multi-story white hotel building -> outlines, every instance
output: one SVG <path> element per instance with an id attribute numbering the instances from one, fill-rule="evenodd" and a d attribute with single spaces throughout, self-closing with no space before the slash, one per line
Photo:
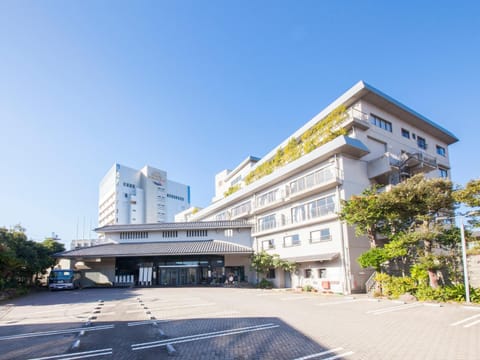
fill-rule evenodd
<path id="1" fill-rule="evenodd" d="M 203 209 L 188 209 L 188 187 L 181 192 L 172 190 L 164 172 L 147 167 L 140 172 L 114 165 L 100 185 L 100 226 L 97 230 L 110 244 L 63 252 L 62 257 L 73 260 L 91 281 L 116 283 L 131 282 L 138 284 L 167 285 L 202 284 L 223 281 L 230 272 L 241 281 L 257 282 L 260 277 L 252 271 L 249 264 L 251 253 L 265 251 L 298 264 L 294 274 L 277 269 L 269 270 L 268 277 L 277 287 L 293 287 L 310 285 L 320 290 L 347 294 L 364 290 L 369 273 L 358 265 L 357 257 L 369 248 L 368 238 L 356 236 L 353 228 L 340 221 L 338 214 L 342 202 L 373 184 L 390 186 L 416 173 L 423 173 L 430 177 L 450 177 L 449 146 L 458 140 L 452 133 L 364 82 L 359 82 L 262 158 L 248 157 L 232 171 L 224 170 L 215 177 L 216 192 L 211 205 Z M 250 172 L 266 164 L 296 140 L 326 119 L 339 106 L 345 107 L 344 118 L 339 126 L 347 132 L 293 158 L 266 175 L 248 184 L 245 180 Z M 176 223 L 140 224 L 144 222 L 156 223 L 170 219 L 169 194 L 184 198 L 174 210 L 179 212 Z M 147 192 L 154 195 L 152 200 L 147 200 Z"/>
<path id="2" fill-rule="evenodd" d="M 175 214 L 190 207 L 190 187 L 167 179 L 167 172 L 150 166 L 145 166 L 140 171 L 118 164 L 114 164 L 101 181 L 99 189 L 99 217 L 98 222 L 100 227 L 107 225 L 126 224 L 160 223 L 173 221 Z"/>
<path id="3" fill-rule="evenodd" d="M 458 140 L 452 133 L 364 82 L 359 82 L 261 159 L 249 157 L 232 171 L 224 170 L 215 177 L 216 192 L 213 203 L 190 217 L 191 221 L 247 219 L 252 225 L 252 246 L 255 252 L 264 250 L 298 264 L 294 274 L 272 269 L 268 277 L 279 287 L 288 287 L 311 285 L 319 289 L 345 293 L 363 290 L 369 273 L 360 267 L 355 259 L 370 247 L 367 239 L 355 236 L 354 229 L 338 219 L 338 214 L 341 202 L 362 191 L 373 184 L 393 185 L 405 178 L 420 172 L 430 177 L 450 177 L 450 167 L 448 146 Z M 342 126 L 347 129 L 346 135 L 338 137 L 248 185 L 244 181 L 249 172 L 274 157 L 279 149 L 284 149 L 292 138 L 298 140 L 308 130 L 326 118 L 333 110 L 342 105 L 346 107 L 346 118 Z M 231 186 L 237 186 L 239 190 L 228 196 L 223 195 Z"/>

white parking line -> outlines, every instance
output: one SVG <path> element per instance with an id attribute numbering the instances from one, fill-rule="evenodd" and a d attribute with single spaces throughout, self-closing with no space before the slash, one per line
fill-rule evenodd
<path id="1" fill-rule="evenodd" d="M 181 314 L 166 316 L 162 316 L 162 320 L 169 321 L 174 320 L 187 319 L 191 319 L 209 317 L 216 317 L 235 316 L 235 317 L 239 316 L 240 312 L 238 311 L 223 311 L 219 312 L 203 313 L 185 314 Z"/>
<path id="2" fill-rule="evenodd" d="M 402 310 L 409 309 L 421 306 L 424 304 L 420 303 L 412 303 L 410 304 L 404 304 L 386 308 L 373 310 L 367 311 L 366 314 L 370 314 L 379 315 L 390 312 L 400 311 Z"/>
<path id="3" fill-rule="evenodd" d="M 322 359 L 323 360 L 332 360 L 342 358 L 346 356 L 348 356 L 354 354 L 354 352 L 353 351 L 349 351 L 347 352 L 330 357 Z"/>
<path id="4" fill-rule="evenodd" d="M 449 325 L 452 326 L 456 326 L 465 323 L 470 322 L 470 321 L 475 319 L 479 317 L 480 317 L 480 314 L 477 314 L 456 322 Z M 474 325 L 479 322 L 480 322 L 480 320 L 476 320 L 478 321 L 473 321 L 472 323 L 464 325 L 464 327 L 469 327 Z"/>
<path id="5" fill-rule="evenodd" d="M 208 339 L 218 337 L 234 335 L 249 332 L 271 329 L 279 327 L 279 326 L 272 323 L 266 324 L 253 326 L 228 330 L 206 333 L 197 334 L 193 335 L 158 341 L 146 343 L 135 344 L 131 345 L 133 351 L 138 350 L 146 349 L 150 348 L 170 345 L 174 344 Z"/>
<path id="6" fill-rule="evenodd" d="M 480 323 L 480 320 L 477 320 L 473 322 L 468 324 L 464 325 L 464 328 L 468 328 L 477 324 Z"/>
<path id="7" fill-rule="evenodd" d="M 342 350 L 344 349 L 341 347 L 333 349 L 326 351 L 325 351 L 318 353 L 305 356 L 298 358 L 293 359 L 295 360 L 306 360 L 311 359 L 328 354 Z"/>
<path id="8" fill-rule="evenodd" d="M 75 353 L 65 354 L 38 358 L 28 359 L 31 360 L 43 360 L 54 359 L 69 360 L 86 358 L 90 357 L 108 355 L 112 355 L 113 350 L 111 349 L 113 348 L 104 348 L 106 349 L 95 350 Z"/>
<path id="9" fill-rule="evenodd" d="M 344 300 L 331 302 L 315 304 L 315 306 L 322 306 L 335 305 L 339 305 L 343 304 L 350 303 L 357 301 L 359 301 L 355 299 L 350 299 L 352 300 Z"/>
<path id="10" fill-rule="evenodd" d="M 282 301 L 288 301 L 297 300 L 306 299 L 310 299 L 313 297 L 309 296 L 289 296 L 291 297 L 286 297 L 279 299 Z"/>
<path id="11" fill-rule="evenodd" d="M 99 326 L 84 328 L 86 327 L 60 330 L 56 330 L 40 332 L 20 334 L 5 336 L 0 337 L 0 341 L 5 340 L 17 339 L 33 337 L 64 334 L 73 333 L 79 332 L 83 330 L 86 331 L 93 331 L 104 330 L 114 328 L 114 325 L 103 325 Z"/>
<path id="12" fill-rule="evenodd" d="M 131 322 L 126 325 L 129 327 L 145 325 L 149 325 L 155 323 L 164 322 L 166 321 L 160 320 L 144 320 L 146 321 Z"/>

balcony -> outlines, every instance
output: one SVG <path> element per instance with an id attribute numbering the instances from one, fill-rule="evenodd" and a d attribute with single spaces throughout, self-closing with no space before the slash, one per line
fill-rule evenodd
<path id="1" fill-rule="evenodd" d="M 271 215 L 262 219 L 259 219 L 256 225 L 252 229 L 252 236 L 264 235 L 270 233 L 294 228 L 304 226 L 309 224 L 332 219 L 338 217 L 336 204 L 328 204 L 328 205 L 311 208 L 306 212 L 305 211 L 302 215 L 298 214 L 295 217 L 283 215 Z"/>
<path id="2" fill-rule="evenodd" d="M 367 172 L 369 179 L 376 178 L 376 177 L 390 173 L 394 169 L 399 169 L 402 161 L 401 161 L 400 157 L 388 152 L 378 158 L 369 161 L 367 165 Z"/>
<path id="3" fill-rule="evenodd" d="M 326 190 L 339 184 L 342 182 L 339 174 L 339 170 L 333 165 L 327 167 L 301 177 L 294 180 L 287 184 L 286 190 L 287 200 L 293 200 L 297 198 L 303 197 Z"/>
<path id="4" fill-rule="evenodd" d="M 249 201 L 247 202 L 242 204 L 231 209 L 230 213 L 231 215 L 231 219 L 233 220 L 245 217 L 248 217 L 251 213 L 251 202 Z"/>
<path id="5" fill-rule="evenodd" d="M 409 153 L 402 154 L 402 161 L 401 168 L 406 167 L 410 169 L 414 173 L 424 172 L 428 172 L 433 170 L 437 168 L 437 162 L 436 158 L 428 155 L 422 152 L 420 152 L 411 154 Z"/>
<path id="6" fill-rule="evenodd" d="M 350 130 L 351 127 L 355 127 L 362 130 L 366 130 L 370 128 L 370 124 L 368 120 L 368 114 L 362 112 L 362 111 L 352 108 L 351 108 L 347 110 L 347 117 L 343 124 L 343 126 Z"/>
<path id="7" fill-rule="evenodd" d="M 266 193 L 259 195 L 256 200 L 254 210 L 257 214 L 257 212 L 261 212 L 269 210 L 278 206 L 285 200 L 286 194 L 286 190 L 282 187 Z"/>
<path id="8" fill-rule="evenodd" d="M 415 153 L 405 153 L 400 156 L 387 152 L 379 158 L 369 161 L 367 165 L 367 174 L 370 179 L 374 178 L 394 172 L 398 172 L 402 176 L 411 176 L 411 175 L 423 172 L 429 172 L 437 168 L 437 163 L 436 158 L 433 157 L 421 152 Z"/>

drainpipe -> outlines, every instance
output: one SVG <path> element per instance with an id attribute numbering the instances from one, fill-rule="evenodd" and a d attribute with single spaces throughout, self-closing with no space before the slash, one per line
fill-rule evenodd
<path id="1" fill-rule="evenodd" d="M 348 248 L 348 238 L 349 237 L 345 238 L 344 224 L 339 219 L 340 233 L 341 243 L 343 255 L 341 261 L 344 272 L 344 293 L 351 294 L 350 268 L 350 258 Z M 338 206 L 340 207 L 341 203 L 340 191 L 340 187 L 337 185 L 336 189 L 337 201 Z"/>

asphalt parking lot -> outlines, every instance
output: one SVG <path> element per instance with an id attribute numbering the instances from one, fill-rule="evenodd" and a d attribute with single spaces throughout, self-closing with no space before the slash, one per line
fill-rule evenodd
<path id="1" fill-rule="evenodd" d="M 441 305 L 416 302 L 407 304 L 393 301 L 372 299 L 363 295 L 351 297 L 282 291 L 233 288 L 135 288 L 131 289 L 91 289 L 75 291 L 40 292 L 0 305 L 0 359 L 36 359 L 40 360 L 93 359 L 282 359 L 292 360 L 321 359 L 480 359 L 480 307 L 451 304 Z"/>

